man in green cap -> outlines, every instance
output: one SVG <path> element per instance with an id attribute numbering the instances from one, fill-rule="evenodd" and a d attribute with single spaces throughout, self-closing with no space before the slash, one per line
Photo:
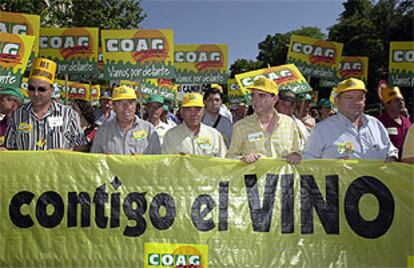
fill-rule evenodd
<path id="1" fill-rule="evenodd" d="M 160 140 L 160 144 L 162 145 L 163 141 L 163 139 L 167 131 L 173 127 L 173 126 L 166 123 L 161 120 L 161 116 L 162 116 L 164 110 L 164 97 L 163 97 L 159 95 L 155 94 L 150 96 L 146 102 L 146 103 L 145 107 L 147 112 L 148 118 L 147 116 L 147 121 L 151 123 L 155 129 L 157 133 Z M 168 107 L 165 107 L 166 108 L 168 109 Z"/>
<path id="2" fill-rule="evenodd" d="M 311 106 L 312 106 L 312 98 L 310 94 L 306 93 L 302 93 L 302 94 L 297 95 L 297 98 L 295 110 L 295 116 L 301 120 L 304 124 L 309 132 L 310 132 L 313 127 L 315 126 L 316 122 L 314 118 L 309 114 Z"/>
<path id="3" fill-rule="evenodd" d="M 4 148 L 4 144 L 5 136 L 7 128 L 7 123 L 13 112 L 19 108 L 23 104 L 24 96 L 19 88 L 8 87 L 0 90 L 0 114 L 4 114 L 4 118 L 0 122 L 0 148 Z"/>

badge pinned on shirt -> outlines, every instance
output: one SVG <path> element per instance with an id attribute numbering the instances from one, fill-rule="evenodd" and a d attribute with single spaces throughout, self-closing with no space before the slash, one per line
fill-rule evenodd
<path id="1" fill-rule="evenodd" d="M 355 150 L 352 142 L 346 142 L 342 143 L 338 143 L 337 145 L 338 149 L 338 153 L 341 154 L 350 154 L 354 153 Z"/>
<path id="2" fill-rule="evenodd" d="M 248 135 L 248 138 L 249 142 L 260 141 L 264 139 L 264 133 L 262 132 L 255 132 L 257 133 L 252 133 Z"/>
<path id="3" fill-rule="evenodd" d="M 148 134 L 146 130 L 139 130 L 141 131 L 137 131 L 133 132 L 133 136 L 135 140 L 143 140 L 147 138 Z"/>
<path id="4" fill-rule="evenodd" d="M 211 137 L 204 137 L 200 136 L 195 139 L 195 141 L 199 146 L 200 148 L 204 150 L 209 149 L 213 148 L 212 147 L 212 142 L 210 138 Z"/>
<path id="5" fill-rule="evenodd" d="M 31 132 L 33 127 L 32 124 L 22 123 L 21 122 L 17 128 L 17 132 L 28 133 L 30 133 Z"/>
<path id="6" fill-rule="evenodd" d="M 49 127 L 53 128 L 55 127 L 59 127 L 63 126 L 63 117 L 49 117 L 47 118 L 47 122 L 49 126 Z"/>
<path id="7" fill-rule="evenodd" d="M 389 136 L 394 135 L 398 135 L 398 129 L 395 127 L 391 127 L 393 128 L 387 128 L 388 135 L 391 135 Z"/>

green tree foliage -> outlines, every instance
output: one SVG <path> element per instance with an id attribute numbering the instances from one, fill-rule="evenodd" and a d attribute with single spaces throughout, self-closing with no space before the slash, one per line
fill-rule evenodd
<path id="1" fill-rule="evenodd" d="M 242 59 L 237 59 L 230 67 L 230 77 L 234 77 L 235 75 L 236 74 L 246 72 L 257 69 L 263 68 L 264 66 L 264 64 L 262 62 L 258 61 Z"/>
<path id="2" fill-rule="evenodd" d="M 4 11 L 33 14 L 41 15 L 41 25 L 44 27 L 98 27 L 102 29 L 126 29 L 139 28 L 140 23 L 144 20 L 146 16 L 140 4 L 140 0 L 45 0 L 41 1 L 13 0 L 3 0 L 0 5 L 0 9 Z"/>
<path id="3" fill-rule="evenodd" d="M 274 35 L 267 35 L 265 39 L 258 44 L 259 52 L 257 57 L 257 61 L 241 59 L 237 59 L 230 67 L 231 77 L 238 73 L 245 72 L 269 66 L 276 66 L 281 65 L 286 63 L 287 54 L 291 35 L 294 34 L 311 37 L 318 39 L 324 39 L 325 36 L 318 27 L 303 27 L 297 30 L 285 33 L 277 33 Z"/>
<path id="4" fill-rule="evenodd" d="M 413 41 L 413 23 L 414 19 L 413 12 L 414 7 L 413 0 L 381 0 L 377 1 L 361 0 L 349 0 L 344 4 L 345 10 L 340 16 L 338 23 L 329 28 L 329 40 L 344 43 L 343 55 L 348 56 L 365 56 L 369 57 L 368 87 L 372 88 L 371 99 L 375 98 L 374 88 L 379 80 L 387 77 L 389 45 L 390 41 Z"/>
<path id="5" fill-rule="evenodd" d="M 262 62 L 266 65 L 275 66 L 285 64 L 287 56 L 290 40 L 291 35 L 294 34 L 310 37 L 318 39 L 325 39 L 325 36 L 318 27 L 303 27 L 300 29 L 288 32 L 283 34 L 277 33 L 274 35 L 267 35 L 264 41 L 260 42 L 258 46 L 259 48 L 259 53 L 256 59 Z"/>

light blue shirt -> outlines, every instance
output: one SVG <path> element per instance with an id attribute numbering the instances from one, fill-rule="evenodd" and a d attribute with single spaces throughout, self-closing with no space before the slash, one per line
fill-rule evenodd
<path id="1" fill-rule="evenodd" d="M 375 159 L 382 160 L 392 156 L 398 158 L 398 149 L 394 147 L 390 141 L 387 131 L 381 122 L 375 118 L 366 114 L 362 114 L 362 126 L 358 129 L 353 125 L 349 119 L 340 113 L 336 114 L 318 123 L 314 128 L 305 147 L 304 154 L 304 159 L 311 159 L 330 158 L 334 159 L 347 157 L 352 158 Z"/>
<path id="2" fill-rule="evenodd" d="M 223 115 L 221 115 L 221 119 L 216 128 L 222 135 L 227 148 L 229 147 L 231 142 L 232 132 L 233 125 L 229 118 Z M 212 117 L 206 112 L 201 122 L 208 126 L 213 127 L 213 126 L 218 118 L 218 116 L 216 117 Z"/>

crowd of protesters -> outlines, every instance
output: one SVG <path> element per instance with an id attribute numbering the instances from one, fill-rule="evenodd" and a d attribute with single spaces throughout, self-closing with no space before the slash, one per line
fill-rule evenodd
<path id="1" fill-rule="evenodd" d="M 135 89 L 125 86 L 117 86 L 111 91 L 101 92 L 99 107 L 95 108 L 86 100 L 79 99 L 72 101 L 70 105 L 63 105 L 56 97 L 56 91 L 53 85 L 55 76 L 56 63 L 47 59 L 38 58 L 33 63 L 29 78 L 28 92 L 30 101 L 26 102 L 20 88 L 0 88 L 0 113 L 3 117 L 0 123 L 0 150 L 72 150 L 95 153 L 132 155 L 137 154 L 191 154 L 238 159 L 250 164 L 261 158 L 283 159 L 295 165 L 304 159 L 373 159 L 414 163 L 414 129 L 406 115 L 404 99 L 398 87 L 383 87 L 380 93 L 386 110 L 377 118 L 364 113 L 367 89 L 363 81 L 353 78 L 338 83 L 333 104 L 329 99 L 321 99 L 316 105 L 308 93 L 297 94 L 291 91 L 280 91 L 274 81 L 261 77 L 248 88 L 252 100 L 233 105 L 229 110 L 223 103 L 223 89 L 218 85 L 213 85 L 202 95 L 198 93 L 188 93 L 184 95 L 178 111 L 174 113 L 174 102 L 159 95 L 152 95 L 145 101 L 145 116 L 140 117 Z"/>

